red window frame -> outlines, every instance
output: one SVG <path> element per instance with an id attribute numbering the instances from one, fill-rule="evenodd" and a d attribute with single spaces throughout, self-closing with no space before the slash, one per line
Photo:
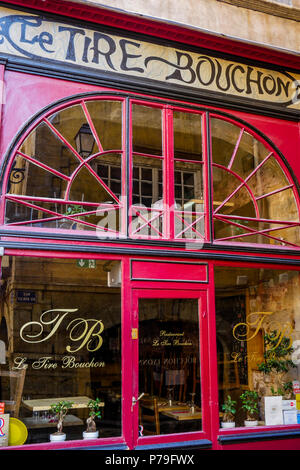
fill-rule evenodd
<path id="1" fill-rule="evenodd" d="M 264 219 L 260 217 L 257 204 L 258 200 L 288 189 L 292 190 L 297 205 L 298 215 L 300 211 L 299 197 L 295 179 L 290 170 L 285 164 L 279 151 L 257 131 L 253 127 L 233 116 L 214 110 L 207 110 L 200 106 L 180 105 L 151 99 L 139 98 L 130 95 L 122 96 L 111 93 L 95 94 L 89 93 L 51 106 L 47 111 L 41 114 L 22 132 L 21 136 L 15 143 L 13 151 L 9 154 L 3 181 L 3 187 L 8 188 L 10 175 L 14 168 L 14 158 L 18 154 L 26 158 L 30 162 L 35 164 L 57 176 L 66 180 L 70 189 L 71 178 L 68 177 L 27 155 L 22 154 L 19 149 L 26 138 L 41 122 L 47 123 L 63 143 L 73 152 L 80 162 L 78 168 L 74 173 L 84 166 L 98 179 L 108 192 L 112 193 L 90 167 L 88 162 L 98 155 L 117 151 L 113 150 L 102 152 L 101 143 L 85 103 L 95 99 L 120 101 L 123 107 L 122 144 L 122 190 L 124 196 L 132 200 L 132 164 L 133 152 L 131 143 L 132 133 L 132 124 L 131 107 L 135 104 L 162 109 L 163 155 L 158 158 L 163 158 L 164 190 L 164 210 L 158 212 L 149 220 L 145 220 L 145 226 L 152 228 L 151 222 L 163 215 L 164 219 L 164 233 L 157 232 L 157 237 L 133 236 L 127 232 L 127 228 L 131 221 L 132 215 L 132 206 L 128 212 L 129 202 L 115 201 L 119 208 L 123 211 L 121 232 L 121 236 L 133 240 L 137 238 L 145 240 L 154 238 L 159 241 L 183 242 L 187 240 L 178 236 L 190 228 L 198 237 L 187 241 L 193 243 L 213 243 L 217 246 L 225 243 L 242 248 L 241 244 L 235 242 L 241 237 L 246 237 L 253 234 L 263 235 L 278 242 L 283 241 L 269 233 L 283 228 L 300 226 L 299 217 L 297 221 Z M 199 164 L 203 165 L 204 207 L 203 213 L 193 213 L 196 219 L 189 225 L 181 218 L 186 225 L 179 235 L 174 233 L 175 219 L 180 219 L 180 212 L 174 208 L 174 158 L 173 125 L 172 113 L 176 111 L 201 114 L 202 130 L 202 149 L 203 159 Z M 213 168 L 221 166 L 212 161 L 211 149 L 210 118 L 217 118 L 236 125 L 240 127 L 240 136 L 237 142 L 228 167 L 223 169 L 232 174 L 241 182 L 239 187 L 245 187 L 251 196 L 258 217 L 254 219 L 216 214 L 226 200 L 213 212 L 211 183 Z M 52 125 L 48 119 L 51 115 L 76 104 L 81 104 L 88 122 L 92 130 L 100 151 L 84 161 L 69 143 Z M 240 176 L 232 172 L 231 168 L 239 143 L 244 132 L 249 133 L 269 149 L 269 154 L 255 169 L 244 181 Z M 262 195 L 255 197 L 247 183 L 251 176 L 268 160 L 270 156 L 274 156 L 288 180 L 288 184 L 284 187 Z M 219 240 L 213 238 L 213 220 L 219 220 L 233 226 L 248 230 L 248 234 L 226 237 Z M 20 227 L 33 233 L 32 227 L 28 230 L 24 221 L 5 225 L 5 200 L 0 214 L 1 228 L 8 232 L 14 231 Z M 4 199 L 23 203 L 33 208 L 40 208 L 33 203 L 39 197 L 17 196 L 6 194 Z M 276 224 L 275 228 L 256 230 L 245 227 L 244 221 L 253 221 L 265 223 Z M 55 219 L 68 218 L 75 222 L 80 222 L 74 215 L 69 216 L 48 212 Z M 35 232 L 47 232 L 50 237 L 55 237 L 62 230 L 48 229 L 39 229 Z M 204 217 L 204 234 L 197 232 L 194 224 Z M 299 249 L 299 245 L 284 240 L 285 248 Z M 80 205 L 80 201 L 69 201 L 65 198 L 64 204 L 73 203 Z M 42 198 L 44 202 L 63 202 L 52 199 Z M 94 211 L 84 211 L 83 215 L 91 215 Z M 75 230 L 69 236 L 80 234 Z M 237 191 L 227 197 L 232 197 Z M 279 248 L 274 244 L 272 248 Z"/>

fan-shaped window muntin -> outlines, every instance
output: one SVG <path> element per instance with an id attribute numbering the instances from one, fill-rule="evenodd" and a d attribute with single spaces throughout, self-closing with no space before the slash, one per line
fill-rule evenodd
<path id="1" fill-rule="evenodd" d="M 212 140 L 213 194 L 214 207 L 213 209 L 214 239 L 220 242 L 237 242 L 295 246 L 299 246 L 299 216 L 295 186 L 275 151 L 243 127 L 238 128 L 235 124 L 215 116 L 211 118 Z M 232 175 L 232 184 L 224 184 L 218 172 Z M 221 152 L 223 143 L 225 151 Z M 246 142 L 243 147 L 243 137 Z"/>
<path id="2" fill-rule="evenodd" d="M 213 241 L 219 244 L 264 244 L 299 247 L 299 224 L 298 197 L 294 182 L 275 149 L 248 126 L 230 118 L 211 113 L 209 117 L 200 110 L 175 107 L 132 99 L 127 102 L 125 98 L 90 96 L 67 103 L 45 113 L 23 136 L 16 146 L 7 175 L 5 222 L 7 228 L 56 232 L 67 231 L 95 234 L 100 238 L 132 238 L 186 241 Z M 213 175 L 209 193 L 208 174 Z M 208 125 L 210 130 L 210 142 L 206 130 Z"/>
<path id="3" fill-rule="evenodd" d="M 122 219 L 124 188 L 120 185 L 120 193 L 116 194 L 106 183 L 99 173 L 97 165 L 105 162 L 113 163 L 120 171 L 121 179 L 125 167 L 124 162 L 123 123 L 124 102 L 120 100 L 80 100 L 80 101 L 44 117 L 22 142 L 17 149 L 13 167 L 10 173 L 7 198 L 6 213 L 6 222 L 11 226 L 54 229 L 92 230 L 107 236 L 120 236 L 123 230 Z M 19 220 L 19 212 L 12 207 L 13 203 L 22 205 L 39 216 L 27 219 L 23 217 Z M 112 135 L 111 144 L 118 144 L 118 147 L 108 147 L 105 131 L 108 126 L 107 119 L 111 122 Z M 81 142 L 76 149 L 76 136 L 80 134 L 80 130 L 84 130 L 83 136 L 88 136 L 89 142 Z M 105 107 L 107 112 L 104 118 L 102 114 L 95 116 L 94 108 L 99 102 L 100 108 Z M 114 225 L 107 223 L 108 219 L 114 219 Z M 22 182 L 18 176 L 18 171 L 22 176 Z M 103 137 L 101 141 L 101 130 Z"/>

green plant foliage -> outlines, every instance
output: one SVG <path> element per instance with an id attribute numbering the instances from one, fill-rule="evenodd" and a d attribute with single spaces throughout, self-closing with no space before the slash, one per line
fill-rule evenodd
<path id="1" fill-rule="evenodd" d="M 295 367 L 295 364 L 290 360 L 290 355 L 293 350 L 289 338 L 285 337 L 280 338 L 280 336 L 276 330 L 264 335 L 265 350 L 264 355 L 264 361 L 258 365 L 258 369 L 262 372 L 268 374 L 273 371 L 278 372 L 287 372 L 291 367 Z"/>
<path id="2" fill-rule="evenodd" d="M 97 400 L 90 400 L 88 404 L 88 408 L 90 409 L 89 416 L 94 417 L 92 418 L 97 418 L 101 419 L 102 416 L 100 408 L 101 408 L 101 400 L 98 398 L 95 399 Z"/>
<path id="3" fill-rule="evenodd" d="M 62 433 L 63 423 L 64 419 L 68 412 L 71 407 L 72 409 L 73 402 L 65 401 L 60 401 L 60 402 L 52 404 L 50 408 L 51 412 L 55 415 L 56 415 L 58 423 L 57 425 L 57 429 L 58 433 Z"/>
<path id="4" fill-rule="evenodd" d="M 73 402 L 63 401 L 61 401 L 57 403 L 51 405 L 51 411 L 52 413 L 57 415 L 62 413 L 62 414 L 66 415 L 69 409 L 72 408 Z"/>
<path id="5" fill-rule="evenodd" d="M 257 415 L 258 411 L 258 399 L 259 397 L 257 392 L 252 390 L 246 390 L 240 397 L 242 404 L 242 409 L 246 410 L 248 420 L 252 420 L 255 419 L 255 415 Z"/>
<path id="6" fill-rule="evenodd" d="M 223 419 L 224 422 L 231 422 L 234 420 L 234 416 L 236 412 L 236 406 L 237 402 L 233 400 L 232 400 L 230 395 L 228 395 L 227 398 L 222 406 L 222 411 L 224 412 Z"/>
<path id="7" fill-rule="evenodd" d="M 271 388 L 271 392 L 273 396 L 284 396 L 282 397 L 288 396 L 292 396 L 293 394 L 293 383 L 290 381 L 283 384 L 282 387 L 278 387 L 276 391 L 272 386 Z"/>
<path id="8" fill-rule="evenodd" d="M 83 212 L 83 207 L 79 205 L 72 204 L 72 205 L 67 206 L 66 215 L 68 215 L 79 214 Z"/>
<path id="9" fill-rule="evenodd" d="M 101 409 L 102 404 L 101 400 L 98 398 L 94 399 L 96 400 L 90 400 L 88 403 L 88 408 L 90 409 L 89 416 L 86 421 L 87 425 L 87 432 L 95 432 L 96 430 L 96 426 L 95 419 L 97 418 L 101 419 L 101 416 L 102 418 L 100 407 Z"/>

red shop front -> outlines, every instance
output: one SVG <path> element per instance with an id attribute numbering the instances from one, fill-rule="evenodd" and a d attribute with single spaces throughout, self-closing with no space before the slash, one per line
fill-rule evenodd
<path id="1" fill-rule="evenodd" d="M 300 449 L 300 414 L 299 175 L 299 64 L 295 58 L 256 47 L 202 35 L 170 25 L 162 25 L 100 11 L 74 4 L 59 10 L 58 2 L 8 2 L 0 7 L 2 29 L 0 45 L 2 86 L 1 148 L 1 313 L 0 334 L 1 424 L 0 445 L 7 449 L 210 449 L 215 450 Z"/>

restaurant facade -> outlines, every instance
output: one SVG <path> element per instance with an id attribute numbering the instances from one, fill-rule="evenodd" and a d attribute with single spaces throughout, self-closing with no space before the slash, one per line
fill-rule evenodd
<path id="1" fill-rule="evenodd" d="M 180 26 L 77 3 L 39 0 L 0 2 L 1 141 L 0 146 L 1 170 L 0 240 L 1 260 L 0 362 L 0 444 L 3 449 L 203 449 L 207 450 L 300 449 L 300 215 L 300 130 L 300 70 L 298 57 L 281 51 L 215 36 Z M 54 408 L 64 404 L 66 412 L 60 434 Z M 85 434 L 93 410 L 97 434 Z"/>

